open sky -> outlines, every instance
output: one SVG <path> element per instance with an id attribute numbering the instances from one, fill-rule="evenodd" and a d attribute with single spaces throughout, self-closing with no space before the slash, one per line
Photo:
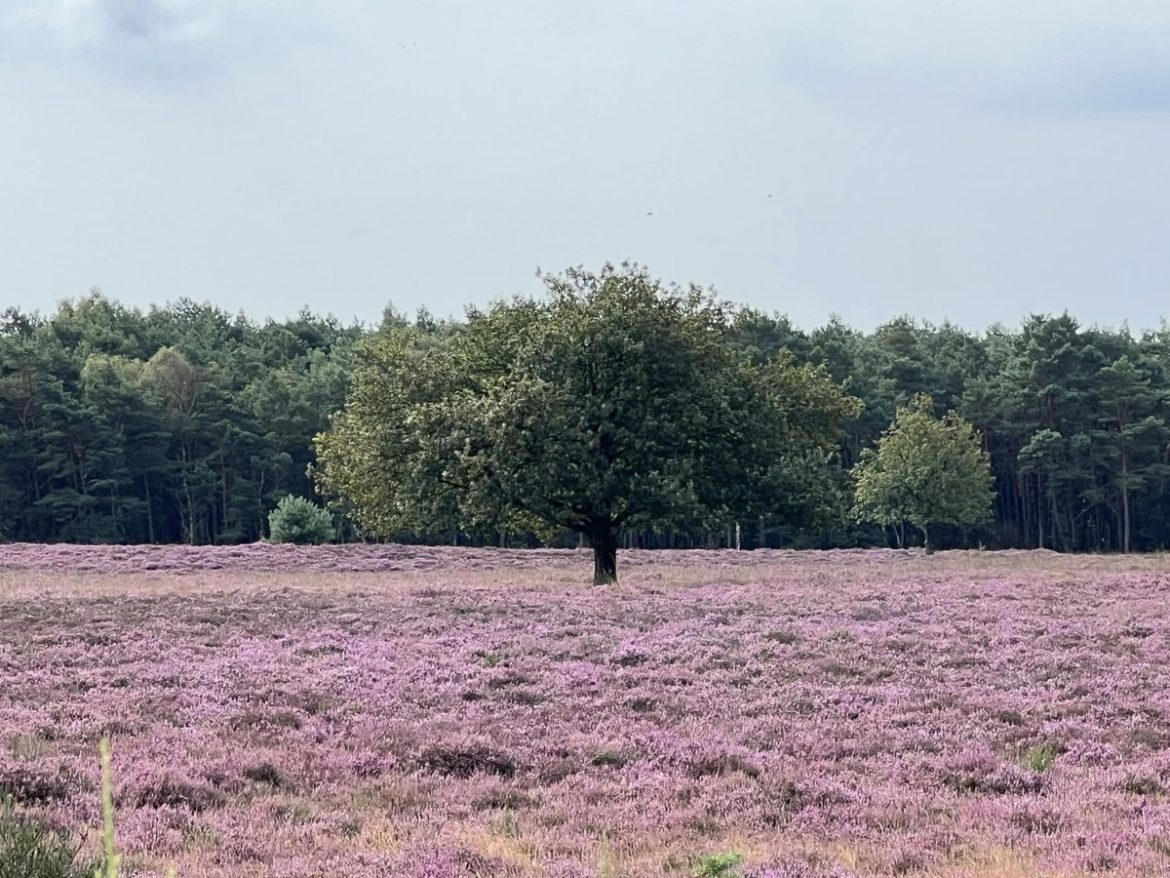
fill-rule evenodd
<path id="1" fill-rule="evenodd" d="M 539 289 L 534 270 L 635 259 L 665 279 L 713 284 L 725 297 L 785 313 L 810 329 L 834 313 L 864 329 L 900 313 L 977 328 L 1067 308 L 1085 322 L 1153 328 L 1170 309 L 1170 5 L 1163 0 L 856 0 L 426 0 L 0 0 L 0 306 L 47 309 L 94 286 L 131 305 L 188 296 L 261 317 L 310 309 L 375 322 L 386 304 L 457 315 L 465 304 Z"/>

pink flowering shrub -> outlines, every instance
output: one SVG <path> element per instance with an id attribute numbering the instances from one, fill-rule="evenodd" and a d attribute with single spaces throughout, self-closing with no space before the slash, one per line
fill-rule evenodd
<path id="1" fill-rule="evenodd" d="M 96 745 L 103 732 L 114 737 L 119 839 L 128 874 L 157 877 L 173 861 L 183 876 L 500 876 L 578 878 L 690 875 L 707 856 L 735 851 L 743 878 L 848 878 L 885 875 L 976 876 L 991 861 L 1006 875 L 1170 875 L 1170 600 L 1158 559 L 1061 558 L 1045 553 L 966 554 L 725 552 L 623 553 L 623 584 L 602 590 L 585 586 L 588 554 L 373 546 L 190 548 L 0 546 L 0 791 L 25 812 L 73 832 L 101 824 Z"/>

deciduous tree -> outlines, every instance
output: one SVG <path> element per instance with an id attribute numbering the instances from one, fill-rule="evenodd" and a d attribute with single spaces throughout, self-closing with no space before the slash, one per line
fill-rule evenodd
<path id="1" fill-rule="evenodd" d="M 880 439 L 876 451 L 867 451 L 853 471 L 856 487 L 854 514 L 859 519 L 890 525 L 908 521 L 921 532 L 927 553 L 934 551 L 929 528 L 939 523 L 973 527 L 990 517 L 992 494 L 992 478 L 987 454 L 981 448 L 979 436 L 971 426 L 952 411 L 940 419 L 933 416 L 931 398 L 920 394 L 907 406 L 900 408 L 893 423 Z"/>
<path id="2" fill-rule="evenodd" d="M 583 534 L 594 548 L 594 583 L 615 582 L 618 536 L 624 529 L 708 527 L 729 520 L 738 510 L 755 515 L 782 501 L 775 494 L 793 460 L 830 452 L 855 404 L 821 371 L 781 357 L 757 362 L 733 341 L 734 311 L 698 288 L 666 287 L 634 265 L 592 273 L 578 269 L 544 278 L 548 295 L 541 299 L 517 299 L 471 314 L 466 327 L 443 344 L 420 344 L 417 335 L 391 327 L 360 362 L 346 409 L 317 440 L 319 484 L 326 493 L 345 497 L 358 520 L 373 532 L 461 527 L 565 528 Z"/>

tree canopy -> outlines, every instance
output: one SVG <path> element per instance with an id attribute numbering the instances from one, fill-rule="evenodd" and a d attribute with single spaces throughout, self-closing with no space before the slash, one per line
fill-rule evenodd
<path id="1" fill-rule="evenodd" d="M 933 552 L 929 529 L 935 524 L 950 524 L 969 528 L 990 518 L 993 482 L 987 454 L 981 448 L 979 436 L 968 423 L 952 411 L 940 418 L 933 417 L 931 397 L 918 394 L 909 405 L 898 409 L 894 422 L 879 440 L 876 450 L 866 450 L 853 470 L 856 487 L 854 513 L 859 519 L 895 526 L 908 522 L 921 531 L 927 553 Z"/>
<path id="2" fill-rule="evenodd" d="M 583 535 L 593 547 L 596 584 L 615 581 L 619 533 L 638 528 L 710 528 L 737 516 L 816 514 L 829 496 L 808 486 L 829 481 L 830 457 L 858 405 L 819 366 L 797 365 L 789 354 L 755 358 L 734 340 L 735 312 L 701 289 L 664 286 L 635 265 L 592 272 L 576 269 L 544 278 L 547 296 L 506 301 L 470 315 L 466 326 L 439 345 L 396 330 L 375 342 L 358 362 L 346 408 L 317 440 L 319 484 L 326 494 L 341 497 L 361 525 L 377 533 L 461 527 L 567 529 Z"/>
<path id="3" fill-rule="evenodd" d="M 326 426 L 329 413 L 342 405 L 347 387 L 350 355 L 364 331 L 304 312 L 290 321 L 257 324 L 210 306 L 185 301 L 144 312 L 124 307 L 95 292 L 45 317 L 9 309 L 0 315 L 0 538 L 33 541 L 223 543 L 253 541 L 265 535 L 267 514 L 284 494 L 312 495 L 307 468 L 312 459 L 311 437 Z"/>
<path id="4" fill-rule="evenodd" d="M 248 543 L 266 535 L 268 514 L 286 493 L 314 499 L 312 437 L 330 427 L 330 415 L 345 406 L 359 358 L 367 369 L 399 345 L 414 359 L 442 351 L 491 311 L 452 321 L 423 313 L 408 319 L 390 306 L 377 326 L 349 325 L 304 311 L 285 321 L 257 321 L 189 300 L 138 311 L 95 292 L 42 315 L 9 308 L 0 313 L 0 541 Z M 734 546 L 739 521 L 745 546 L 822 547 L 885 544 L 890 530 L 851 519 L 852 468 L 917 394 L 927 394 L 940 411 L 954 410 L 979 431 L 994 475 L 993 518 L 970 529 L 942 523 L 931 528 L 932 543 L 945 546 L 1047 547 L 1067 552 L 1170 548 L 1170 327 L 1141 332 L 1083 326 L 1071 315 L 1032 315 L 1014 329 L 996 325 L 980 333 L 899 316 L 868 332 L 837 319 L 805 331 L 780 314 L 721 305 L 726 324 L 719 342 L 735 349 L 729 359 L 768 371 L 779 400 L 799 411 L 800 394 L 819 387 L 799 377 L 816 368 L 865 404 L 856 418 L 846 419 L 841 439 L 817 451 L 780 441 L 783 460 L 751 453 L 736 460 L 736 471 L 755 481 L 767 467 L 773 488 L 761 506 L 748 491 L 722 502 L 732 515 L 676 516 L 668 527 L 625 526 L 618 539 L 625 545 L 649 547 Z M 504 531 L 509 544 L 573 546 L 578 535 L 514 514 L 500 529 L 465 519 L 448 496 L 444 516 L 398 516 L 406 524 L 389 538 L 413 542 L 496 542 Z M 340 540 L 359 537 L 349 517 L 338 516 Z M 786 418 L 784 429 L 800 429 L 800 418 Z M 444 522 L 440 530 L 421 526 L 423 520 Z"/>

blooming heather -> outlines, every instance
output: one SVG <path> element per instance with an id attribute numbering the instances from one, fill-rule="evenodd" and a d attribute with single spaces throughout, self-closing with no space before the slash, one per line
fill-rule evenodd
<path id="1" fill-rule="evenodd" d="M 1170 584 L 1158 559 L 1064 558 L 1046 553 L 946 553 L 930 558 L 902 552 L 627 552 L 623 584 L 599 589 L 578 585 L 591 560 L 585 553 L 379 547 L 0 547 L 0 793 L 58 826 L 99 826 L 97 740 L 113 736 L 120 840 L 129 874 L 159 876 L 171 861 L 187 876 L 436 876 L 690 876 L 704 856 L 735 851 L 755 878 L 852 878 L 856 876 L 1141 876 L 1170 874 Z"/>

